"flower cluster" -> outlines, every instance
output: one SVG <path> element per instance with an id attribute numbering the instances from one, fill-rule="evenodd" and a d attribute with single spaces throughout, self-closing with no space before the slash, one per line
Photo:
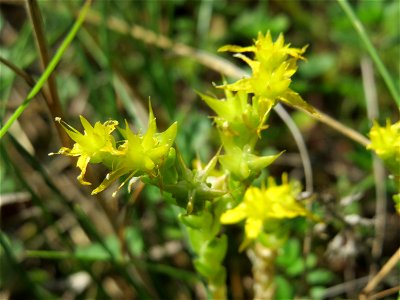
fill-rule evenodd
<path id="1" fill-rule="evenodd" d="M 221 52 L 225 51 L 236 52 L 235 56 L 241 59 L 251 67 L 252 71 L 252 75 L 248 78 L 243 78 L 232 84 L 225 84 L 219 87 L 234 91 L 242 91 L 253 94 L 257 97 L 252 101 L 263 102 L 268 102 L 275 104 L 278 100 L 298 108 L 303 109 L 311 113 L 315 113 L 313 107 L 305 102 L 298 94 L 289 88 L 293 74 L 297 71 L 297 61 L 305 58 L 301 56 L 305 51 L 307 47 L 300 48 L 291 48 L 289 44 L 285 44 L 284 38 L 281 33 L 274 43 L 269 31 L 264 37 L 260 32 L 253 46 L 243 47 L 231 45 L 227 45 L 219 49 Z M 250 52 L 254 53 L 254 60 L 242 54 L 244 52 Z"/>
<path id="2" fill-rule="evenodd" d="M 280 154 L 269 156 L 257 156 L 254 148 L 261 135 L 261 131 L 267 128 L 266 122 L 271 111 L 278 101 L 282 101 L 299 108 L 306 110 L 311 113 L 315 113 L 314 109 L 308 104 L 295 92 L 289 88 L 291 77 L 297 70 L 297 61 L 301 59 L 306 47 L 300 48 L 291 48 L 289 44 L 285 44 L 282 33 L 274 43 L 270 33 L 268 32 L 265 36 L 260 33 L 252 46 L 244 47 L 229 45 L 223 47 L 218 50 L 236 52 L 236 56 L 245 61 L 252 68 L 252 75 L 248 78 L 244 78 L 232 84 L 224 83 L 218 87 L 225 90 L 225 98 L 219 99 L 203 94 L 199 94 L 209 107 L 218 115 L 213 118 L 218 130 L 225 153 L 221 155 L 219 160 L 224 169 L 235 179 L 241 181 L 245 180 L 250 181 L 257 176 L 259 172 L 278 158 Z M 250 52 L 254 53 L 254 60 L 241 53 Z"/>
<path id="3" fill-rule="evenodd" d="M 78 180 L 82 184 L 88 185 L 92 184 L 84 179 L 88 163 L 103 163 L 110 171 L 103 181 L 97 188 L 92 191 L 92 194 L 96 194 L 102 191 L 121 176 L 128 175 L 125 181 L 119 186 L 118 190 L 130 179 L 134 176 L 140 176 L 147 175 L 151 177 L 156 176 L 158 171 L 164 163 L 170 152 L 176 136 L 177 128 L 177 123 L 172 124 L 168 129 L 161 133 L 157 133 L 156 121 L 151 106 L 149 106 L 149 120 L 147 133 L 143 134 L 139 133 L 135 134 L 129 127 L 127 123 L 125 129 L 118 128 L 125 139 L 117 142 L 116 143 L 112 133 L 118 126 L 118 121 L 107 121 L 103 124 L 97 122 L 93 128 L 84 117 L 80 117 L 84 130 L 83 134 L 59 119 L 56 119 L 63 127 L 75 143 L 71 149 L 63 147 L 56 153 L 52 153 L 49 155 L 59 154 L 78 157 L 77 167 L 81 170 Z"/>
<path id="4" fill-rule="evenodd" d="M 264 224 L 268 221 L 309 215 L 308 211 L 295 199 L 301 191 L 300 183 L 294 182 L 289 182 L 286 173 L 282 177 L 282 185 L 277 185 L 273 178 L 269 177 L 268 188 L 264 187 L 260 188 L 252 186 L 246 190 L 243 201 L 237 206 L 227 211 L 222 214 L 220 220 L 222 224 L 230 224 L 237 223 L 245 219 L 245 238 L 240 248 L 243 249 L 249 245 L 253 240 L 257 239 L 264 229 Z"/>

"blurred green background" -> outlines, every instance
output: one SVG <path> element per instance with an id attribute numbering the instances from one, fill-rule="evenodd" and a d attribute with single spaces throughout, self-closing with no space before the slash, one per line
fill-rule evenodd
<path id="1" fill-rule="evenodd" d="M 225 0 L 113 1 L 102 0 L 93 2 L 91 13 L 98 17 L 88 19 L 64 55 L 55 72 L 57 87 L 66 121 L 80 130 L 79 115 L 84 115 L 91 123 L 113 119 L 123 122 L 124 118 L 137 129 L 146 127 L 148 98 L 152 101 L 159 129 L 163 130 L 176 119 L 180 124 L 176 143 L 188 164 L 198 156 L 205 162 L 218 150 L 219 141 L 209 116 L 213 113 L 203 104 L 196 92 L 222 94 L 212 86 L 222 82 L 221 74 L 202 65 L 194 55 L 181 55 L 169 47 L 162 49 L 156 45 L 120 32 L 106 22 L 111 19 L 133 28 L 144 28 L 171 40 L 228 60 L 245 69 L 244 63 L 224 53 L 219 55 L 216 50 L 225 44 L 250 45 L 259 32 L 270 31 L 275 39 L 281 31 L 294 47 L 309 46 L 291 86 L 313 105 L 342 123 L 366 135 L 371 125 L 367 116 L 366 89 L 375 88 L 381 125 L 388 117 L 393 122 L 399 119 L 397 107 L 347 16 L 336 1 L 229 1 Z M 78 174 L 73 161 L 63 157 L 48 157 L 48 153 L 57 151 L 60 146 L 54 123 L 43 99 L 39 94 L 1 142 L 1 249 L 0 298 L 22 299 L 39 298 L 87 299 L 91 298 L 136 299 L 202 299 L 207 296 L 201 280 L 194 272 L 185 233 L 177 219 L 178 210 L 164 201 L 157 189 L 146 187 L 131 194 L 124 190 L 115 198 L 111 198 L 112 188 L 99 199 L 90 196 L 90 190 L 80 186 L 75 178 Z M 341 299 L 355 297 L 365 284 L 370 270 L 381 266 L 399 246 L 399 221 L 390 198 L 395 189 L 388 179 L 385 187 L 386 207 L 379 217 L 386 219 L 386 227 L 376 249 L 371 251 L 376 240 L 374 225 L 376 213 L 375 181 L 372 169 L 372 155 L 366 149 L 301 112 L 288 110 L 302 133 L 310 153 L 316 196 L 312 207 L 326 222 L 317 226 L 298 221 L 288 224 L 293 227 L 293 236 L 282 250 L 277 262 L 277 299 L 290 299 L 295 297 Z M 360 1 L 350 2 L 397 87 L 400 86 L 400 6 L 398 1 Z M 37 48 L 24 1 L 3 1 L 0 5 L 0 55 L 36 80 L 41 73 Z M 259 180 L 269 175 L 278 176 L 287 171 L 291 177 L 304 181 L 302 165 L 295 142 L 283 122 L 273 113 L 258 150 L 263 153 L 287 151 Z M 83 2 L 68 1 L 38 1 L 50 54 L 54 53 L 73 23 Z M 243 233 L 237 226 L 226 228 L 230 241 L 227 259 L 229 298 L 246 299 L 252 297 L 251 265 L 246 255 L 237 252 Z M 20 104 L 30 89 L 26 81 L 0 63 L 0 115 L 2 124 Z M 381 283 L 382 290 L 398 283 L 398 269 Z M 92 168 L 93 179 L 100 181 L 106 173 L 102 168 Z M 303 241 L 307 231 L 311 237 L 311 251 L 303 252 Z M 113 225 L 104 211 L 110 210 L 116 219 Z M 367 74 L 372 75 L 373 86 L 365 83 Z M 343 282 L 351 282 L 350 288 L 339 288 Z"/>

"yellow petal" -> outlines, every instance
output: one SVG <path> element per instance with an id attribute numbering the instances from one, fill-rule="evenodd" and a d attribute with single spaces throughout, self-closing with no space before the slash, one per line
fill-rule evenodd
<path id="1" fill-rule="evenodd" d="M 248 218 L 246 221 L 245 226 L 245 230 L 246 238 L 251 239 L 256 239 L 261 232 L 262 230 L 263 225 L 263 221 L 262 220 L 257 218 L 258 219 L 252 218 Z"/>
<path id="2" fill-rule="evenodd" d="M 155 144 L 154 134 L 155 134 L 157 129 L 156 122 L 151 105 L 149 104 L 149 117 L 148 128 L 146 133 L 143 137 L 143 141 L 142 144 L 145 149 L 149 149 L 153 147 Z"/>
<path id="3" fill-rule="evenodd" d="M 271 206 L 271 211 L 268 213 L 270 214 L 272 218 L 294 218 L 298 216 L 303 216 L 307 214 L 306 210 L 298 204 L 294 201 L 294 198 L 292 203 L 288 203 L 285 205 L 280 204 L 282 203 L 276 203 L 272 205 Z"/>
<path id="4" fill-rule="evenodd" d="M 255 47 L 253 46 L 244 47 L 233 45 L 226 45 L 224 46 L 219 48 L 218 51 L 219 52 L 227 52 L 225 51 L 232 52 L 253 52 L 255 51 Z"/>
<path id="5" fill-rule="evenodd" d="M 244 91 L 249 92 L 252 90 L 251 79 L 249 78 L 243 78 L 234 83 L 226 85 L 217 86 L 217 88 L 222 88 L 227 89 L 233 91 Z"/>
<path id="6" fill-rule="evenodd" d="M 253 71 L 253 72 L 258 70 L 259 68 L 260 63 L 257 61 L 252 60 L 246 56 L 241 54 L 235 54 L 234 56 L 241 59 L 249 65 Z"/>
<path id="7" fill-rule="evenodd" d="M 57 154 L 71 156 L 79 156 L 80 154 L 71 153 L 72 150 L 68 148 L 64 147 L 61 147 L 58 152 L 52 153 L 54 152 L 50 153 L 49 152 L 49 156 L 55 155 Z"/>
<path id="8" fill-rule="evenodd" d="M 236 207 L 223 213 L 220 218 L 220 222 L 223 224 L 231 224 L 239 222 L 245 218 L 247 217 L 245 208 L 246 208 L 245 204 L 243 202 Z"/>
<path id="9" fill-rule="evenodd" d="M 116 180 L 127 172 L 125 168 L 121 168 L 109 173 L 108 173 L 106 177 L 98 187 L 94 190 L 93 190 L 91 194 L 94 195 L 104 190 L 105 189 Z"/>
<path id="10" fill-rule="evenodd" d="M 78 181 L 83 185 L 91 185 L 91 183 L 84 180 L 84 174 L 85 176 L 87 166 L 90 161 L 90 156 L 84 155 L 82 154 L 78 159 L 77 163 L 77 167 L 82 170 L 81 171 L 80 175 L 77 177 Z"/>
<path id="11" fill-rule="evenodd" d="M 74 128 L 65 122 L 61 120 L 63 119 L 56 117 L 55 120 L 57 122 L 63 127 L 66 132 L 71 138 L 72 139 L 76 142 L 80 139 L 83 135 Z"/>
<path id="12" fill-rule="evenodd" d="M 92 134 L 94 128 L 91 125 L 82 115 L 80 115 L 80 119 L 81 123 L 84 128 L 84 129 L 87 134 Z"/>

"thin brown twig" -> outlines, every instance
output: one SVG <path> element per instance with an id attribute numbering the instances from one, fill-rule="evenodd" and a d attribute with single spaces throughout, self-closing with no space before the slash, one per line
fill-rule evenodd
<path id="1" fill-rule="evenodd" d="M 11 70 L 17 75 L 24 79 L 29 86 L 32 87 L 34 86 L 36 82 L 35 81 L 30 75 L 11 62 L 4 58 L 0 56 L 0 62 L 6 66 Z M 45 97 L 45 95 L 41 94 Z"/>
<path id="2" fill-rule="evenodd" d="M 398 249 L 386 263 L 375 276 L 371 279 L 363 290 L 360 296 L 360 299 L 367 299 L 368 296 L 376 287 L 382 280 L 396 265 L 400 260 L 400 248 L 398 248 Z"/>
<path id="3" fill-rule="evenodd" d="M 351 281 L 346 281 L 344 282 L 331 287 L 328 287 L 324 292 L 321 298 L 325 299 L 328 298 L 333 298 L 338 296 L 344 293 L 351 287 L 355 288 L 358 292 L 364 284 L 368 282 L 368 276 L 364 277 L 358 278 Z"/>
<path id="4" fill-rule="evenodd" d="M 310 116 L 341 133 L 345 136 L 360 144 L 364 146 L 366 146 L 370 144 L 370 140 L 368 139 L 363 135 L 351 128 L 345 125 L 326 114 L 322 112 L 317 109 L 315 109 L 317 113 L 316 115 L 311 114 L 307 112 Z"/>
<path id="5" fill-rule="evenodd" d="M 44 31 L 43 24 L 42 16 L 38 4 L 36 0 L 26 0 L 26 6 L 32 25 L 36 43 L 38 50 L 42 71 L 44 71 L 48 65 L 50 60 L 49 56 L 48 47 Z M 46 96 L 46 103 L 53 118 L 59 117 L 64 118 L 60 102 L 55 79 L 54 72 L 49 76 L 46 84 L 43 88 L 43 92 Z M 71 141 L 65 131 L 58 126 L 56 126 L 57 132 L 63 145 L 67 147 L 71 145 Z"/>
<path id="6" fill-rule="evenodd" d="M 399 291 L 400 291 L 400 286 L 397 286 L 390 288 L 377 293 L 370 296 L 369 299 L 379 299 L 385 297 L 389 295 L 391 295 Z"/>

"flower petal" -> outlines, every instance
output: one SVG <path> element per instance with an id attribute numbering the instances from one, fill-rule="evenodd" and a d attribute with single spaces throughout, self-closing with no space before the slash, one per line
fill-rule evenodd
<path id="1" fill-rule="evenodd" d="M 81 115 L 80 114 L 80 119 L 82 126 L 83 126 L 85 131 L 88 135 L 93 133 L 94 127 L 92 127 L 90 123 Z M 100 124 L 98 121 L 96 124 Z"/>
<path id="2" fill-rule="evenodd" d="M 246 221 L 245 226 L 245 230 L 246 238 L 251 239 L 256 239 L 261 232 L 262 230 L 263 225 L 263 221 L 261 219 L 255 218 L 248 218 Z"/>
<path id="3" fill-rule="evenodd" d="M 87 166 L 90 161 L 90 156 L 84 155 L 82 154 L 78 159 L 77 163 L 77 167 L 82 170 L 81 171 L 80 175 L 77 177 L 78 181 L 83 185 L 91 185 L 91 183 L 84 180 L 84 174 L 85 176 Z"/>
<path id="4" fill-rule="evenodd" d="M 125 168 L 121 168 L 109 173 L 108 173 L 104 180 L 102 182 L 97 188 L 93 190 L 91 194 L 93 195 L 97 194 L 105 189 L 116 180 L 127 172 Z"/>
<path id="5" fill-rule="evenodd" d="M 255 52 L 256 50 L 257 49 L 253 46 L 244 47 L 233 45 L 226 45 L 222 47 L 221 47 L 216 51 L 221 52 Z"/>
<path id="6" fill-rule="evenodd" d="M 246 205 L 243 203 L 242 203 L 238 205 L 238 206 L 223 213 L 220 218 L 220 222 L 223 224 L 232 224 L 240 222 L 242 220 L 247 217 L 246 210 Z"/>

